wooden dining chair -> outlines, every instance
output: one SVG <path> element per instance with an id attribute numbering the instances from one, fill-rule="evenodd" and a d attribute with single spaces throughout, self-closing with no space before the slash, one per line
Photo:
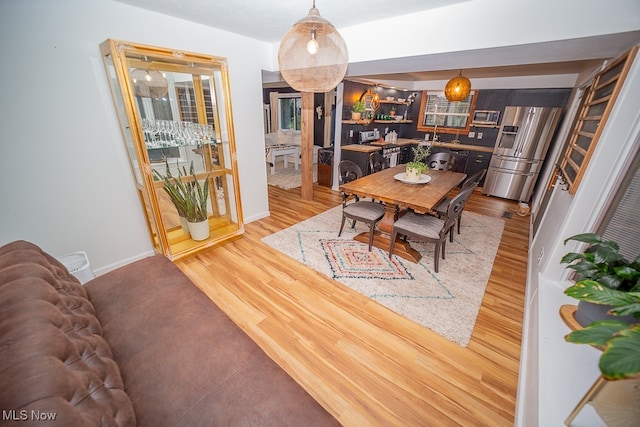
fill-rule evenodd
<path id="1" fill-rule="evenodd" d="M 447 215 L 442 218 L 437 217 L 427 214 L 418 214 L 412 211 L 408 212 L 394 223 L 391 238 L 391 243 L 389 253 L 391 259 L 398 235 L 402 235 L 405 241 L 409 237 L 419 241 L 425 241 L 435 244 L 434 253 L 434 270 L 437 274 L 439 270 L 439 264 L 440 252 L 442 255 L 442 259 L 445 259 L 445 250 L 447 235 L 453 234 L 453 228 L 458 217 L 461 213 L 475 186 L 471 186 L 461 191 L 452 199 L 447 211 Z"/>
<path id="2" fill-rule="evenodd" d="M 372 152 L 369 157 L 369 162 L 371 173 L 375 173 L 387 168 L 387 162 L 385 158 L 382 154 L 377 152 Z"/>
<path id="3" fill-rule="evenodd" d="M 471 186 L 477 187 L 485 175 L 487 171 L 486 169 L 483 169 L 466 178 L 461 185 L 460 191 Z M 441 217 L 446 216 L 447 212 L 448 206 L 451 203 L 452 197 L 447 197 L 437 204 L 433 209 L 437 216 Z M 460 234 L 462 213 L 458 217 L 456 223 L 457 233 Z M 450 235 L 450 240 L 453 241 L 453 235 Z"/>
<path id="4" fill-rule="evenodd" d="M 431 155 L 427 160 L 427 165 L 430 169 L 437 170 L 443 170 L 450 171 L 454 169 L 456 164 L 456 157 L 453 153 L 447 152 L 438 152 Z"/>
<path id="5" fill-rule="evenodd" d="M 338 237 L 341 235 L 347 218 L 352 220 L 352 229 L 358 220 L 367 224 L 369 228 L 369 251 L 371 251 L 376 223 L 384 216 L 384 207 L 381 203 L 377 203 L 373 201 L 367 201 L 359 200 L 358 195 L 348 195 L 342 191 L 342 219 Z M 353 162 L 348 160 L 342 160 L 339 164 L 339 180 L 341 185 L 359 178 L 363 176 L 363 172 L 359 166 Z M 352 197 L 355 201 L 348 202 Z"/>

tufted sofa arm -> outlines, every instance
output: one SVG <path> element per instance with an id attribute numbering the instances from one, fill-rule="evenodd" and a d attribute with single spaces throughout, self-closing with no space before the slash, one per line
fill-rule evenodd
<path id="1" fill-rule="evenodd" d="M 0 396 L 1 425 L 24 425 L 34 424 L 52 426 L 134 426 L 136 421 L 131 401 L 125 392 L 119 369 L 113 358 L 111 350 L 102 335 L 102 327 L 95 315 L 95 311 L 82 285 L 56 260 L 29 242 L 17 241 L 0 248 L 0 377 L 2 381 Z"/>

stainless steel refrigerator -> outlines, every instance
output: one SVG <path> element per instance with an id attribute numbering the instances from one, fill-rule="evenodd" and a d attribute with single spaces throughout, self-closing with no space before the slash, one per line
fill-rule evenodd
<path id="1" fill-rule="evenodd" d="M 545 157 L 561 115 L 562 108 L 509 106 L 505 108 L 498 135 L 483 187 L 484 194 L 525 202 L 529 202 Z"/>

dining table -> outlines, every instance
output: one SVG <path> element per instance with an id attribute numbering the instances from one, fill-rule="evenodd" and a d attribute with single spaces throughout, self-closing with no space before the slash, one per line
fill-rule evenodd
<path id="1" fill-rule="evenodd" d="M 466 174 L 458 172 L 435 170 L 429 169 L 423 172 L 418 182 L 410 182 L 405 179 L 405 164 L 394 166 L 340 185 L 341 192 L 363 198 L 370 198 L 384 204 L 384 216 L 377 224 L 377 228 L 374 233 L 373 245 L 389 252 L 393 227 L 395 222 L 403 213 L 410 209 L 418 213 L 429 213 L 458 185 L 465 179 Z M 422 255 L 406 241 L 398 239 L 394 247 L 394 254 L 402 258 L 418 263 Z M 368 243 L 368 232 L 363 232 L 353 238 L 358 241 Z"/>

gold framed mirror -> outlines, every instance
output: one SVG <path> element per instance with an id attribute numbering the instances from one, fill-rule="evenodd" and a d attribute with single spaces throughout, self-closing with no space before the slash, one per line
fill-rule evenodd
<path id="1" fill-rule="evenodd" d="M 243 234 L 244 228 L 241 210 L 227 62 L 224 58 L 108 39 L 100 47 L 111 90 L 131 164 L 136 186 L 146 217 L 154 248 L 173 260 L 213 245 L 220 244 Z"/>

